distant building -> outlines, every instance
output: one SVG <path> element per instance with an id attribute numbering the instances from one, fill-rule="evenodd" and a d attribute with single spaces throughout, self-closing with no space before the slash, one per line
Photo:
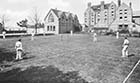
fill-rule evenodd
<path id="1" fill-rule="evenodd" d="M 50 9 L 50 10 L 47 15 L 46 15 L 44 20 L 45 22 L 45 33 L 50 34 L 59 34 L 64 33 L 72 31 L 70 30 L 77 31 L 79 28 L 79 24 L 80 26 L 79 21 L 77 15 L 73 14 L 69 12 L 65 12 L 60 10 L 54 9 Z"/>
<path id="2" fill-rule="evenodd" d="M 109 24 L 110 24 L 114 21 L 116 17 L 116 13 L 115 12 L 117 8 L 115 3 L 113 2 L 105 4 L 104 1 L 103 2 L 102 0 L 100 5 L 95 5 L 91 6 L 91 3 L 88 3 L 88 7 L 85 12 L 84 15 L 85 23 L 85 27 L 87 27 L 90 29 L 88 30 L 95 28 L 93 29 L 100 30 L 107 30 L 109 26 Z"/>
<path id="3" fill-rule="evenodd" d="M 140 25 L 140 11 L 135 11 L 133 14 L 133 22 L 139 25 Z"/>
<path id="4" fill-rule="evenodd" d="M 116 31 L 124 29 L 129 29 L 127 30 L 132 31 L 134 28 L 135 30 L 140 28 L 140 26 L 132 21 L 133 14 L 132 7 L 131 1 L 129 5 L 125 4 L 126 3 L 121 3 L 121 0 L 118 0 L 118 5 L 116 5 L 113 1 L 110 3 L 105 4 L 102 0 L 100 5 L 95 5 L 91 6 L 91 3 L 88 3 L 88 7 L 85 12 L 84 15 L 85 23 L 85 27 L 88 27 L 89 30 L 94 29 L 94 30 L 103 31 L 111 30 Z"/>
<path id="5" fill-rule="evenodd" d="M 35 28 L 35 25 L 28 25 L 26 29 L 27 30 L 27 34 L 32 34 L 34 32 L 36 34 L 44 34 L 44 27 L 42 26 L 37 27 L 39 28 Z"/>

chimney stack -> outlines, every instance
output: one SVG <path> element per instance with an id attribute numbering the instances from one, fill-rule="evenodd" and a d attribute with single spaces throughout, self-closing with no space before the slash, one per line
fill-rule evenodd
<path id="1" fill-rule="evenodd" d="M 132 7 L 132 3 L 130 1 L 129 5 L 131 9 Z"/>
<path id="2" fill-rule="evenodd" d="M 121 4 L 121 0 L 118 0 L 118 6 L 122 5 Z"/>
<path id="3" fill-rule="evenodd" d="M 88 8 L 92 7 L 91 6 L 91 2 L 88 2 Z"/>
<path id="4" fill-rule="evenodd" d="M 101 10 L 104 10 L 104 1 L 101 1 Z"/>

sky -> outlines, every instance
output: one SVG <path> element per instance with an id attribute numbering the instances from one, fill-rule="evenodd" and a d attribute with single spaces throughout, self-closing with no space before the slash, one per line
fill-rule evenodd
<path id="1" fill-rule="evenodd" d="M 1 1 L 0 4 L 0 15 L 1 15 L 5 14 L 9 20 L 8 20 L 6 24 L 8 25 L 6 26 L 14 26 L 12 27 L 16 26 L 16 22 L 21 21 L 21 20 L 29 17 L 33 15 L 31 14 L 34 8 L 37 8 L 40 13 L 41 19 L 43 20 L 45 16 L 51 8 L 57 8 L 57 9 L 69 12 L 76 14 L 77 14 L 78 17 L 81 24 L 85 21 L 83 19 L 84 11 L 85 11 L 87 7 L 87 3 L 90 2 L 93 4 L 91 5 L 96 5 L 100 4 L 100 1 L 104 1 L 102 0 L 0 0 Z M 140 10 L 140 5 L 139 7 L 140 1 L 140 0 L 122 0 L 120 1 L 127 3 L 125 4 L 129 4 L 129 2 L 132 2 L 132 6 L 134 11 Z M 117 0 L 104 0 L 106 2 L 104 3 L 110 3 L 111 1 L 115 1 L 113 2 L 117 3 Z"/>

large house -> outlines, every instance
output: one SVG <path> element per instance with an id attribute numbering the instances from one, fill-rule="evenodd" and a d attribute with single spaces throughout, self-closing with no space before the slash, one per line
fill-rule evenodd
<path id="1" fill-rule="evenodd" d="M 50 10 L 46 16 L 44 20 L 45 22 L 45 29 L 44 29 L 46 34 L 59 34 L 69 32 L 72 30 L 73 31 L 79 30 L 79 25 L 80 27 L 79 21 L 77 15 L 73 14 L 69 12 L 65 12 L 60 10 L 54 9 L 50 9 Z"/>
<path id="2" fill-rule="evenodd" d="M 121 3 L 121 0 L 118 0 L 118 4 L 116 5 L 113 1 L 110 3 L 105 4 L 104 1 L 101 1 L 101 4 L 97 5 L 93 5 L 92 7 L 91 3 L 88 3 L 88 7 L 85 12 L 84 15 L 85 27 L 88 27 L 89 30 L 94 29 L 94 30 L 103 31 L 111 30 L 116 31 L 124 29 L 126 29 L 130 31 L 138 29 L 136 30 L 139 30 L 140 28 L 140 26 L 132 21 L 133 17 L 132 3 L 130 1 L 130 4 L 128 5 L 124 3 Z"/>

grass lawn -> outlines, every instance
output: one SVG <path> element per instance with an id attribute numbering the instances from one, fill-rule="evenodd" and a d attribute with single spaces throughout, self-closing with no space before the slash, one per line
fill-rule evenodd
<path id="1" fill-rule="evenodd" d="M 138 38 L 128 38 L 130 41 L 129 54 L 136 55 L 128 58 L 122 58 L 121 55 L 121 46 L 123 42 L 123 38 L 118 39 L 118 40 L 113 36 L 99 36 L 98 38 L 98 42 L 93 42 L 92 37 L 91 35 L 87 34 L 76 34 L 72 36 L 70 35 L 64 34 L 66 35 L 62 35 L 42 36 L 36 36 L 34 41 L 30 41 L 30 37 L 22 37 L 23 47 L 26 54 L 26 55 L 22 57 L 25 57 L 26 59 L 20 61 L 14 62 L 13 60 L 15 57 L 14 49 L 14 45 L 18 38 L 11 38 L 4 40 L 0 39 L 0 62 L 11 66 L 6 67 L 3 72 L 17 68 L 21 68 L 21 71 L 24 71 L 33 66 L 40 66 L 44 68 L 50 66 L 48 65 L 52 65 L 56 67 L 61 71 L 65 73 L 73 71 L 78 71 L 79 76 L 80 76 L 84 79 L 89 82 L 98 83 L 121 83 L 131 70 L 136 63 L 140 58 L 140 39 Z M 139 65 L 127 82 L 128 83 L 140 83 L 140 65 Z"/>

